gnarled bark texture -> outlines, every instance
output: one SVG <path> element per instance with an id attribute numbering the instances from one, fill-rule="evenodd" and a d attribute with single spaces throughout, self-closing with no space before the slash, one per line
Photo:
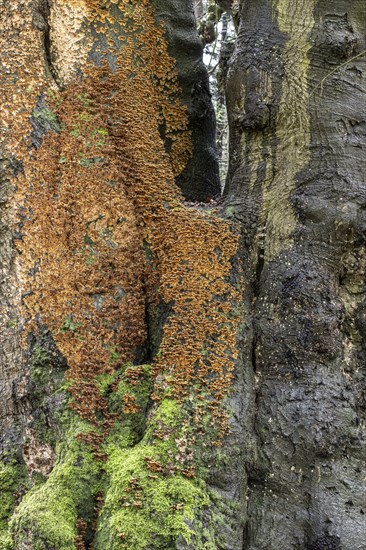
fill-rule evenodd
<path id="1" fill-rule="evenodd" d="M 209 90 L 208 76 L 202 60 L 202 44 L 197 33 L 195 19 L 192 6 L 188 1 L 183 8 L 180 0 L 154 0 L 153 4 L 155 8 L 156 17 L 164 22 L 171 53 L 176 62 L 181 90 L 181 99 L 188 108 L 189 127 L 192 132 L 192 158 L 176 181 L 188 199 L 208 202 L 220 195 L 220 185 L 215 146 L 215 117 Z"/>
<path id="2" fill-rule="evenodd" d="M 2 61 L 4 180 L 3 244 L 0 252 L 3 262 L 2 321 L 4 325 L 2 432 L 0 544 L 5 549 L 162 548 L 220 546 L 229 548 L 238 528 L 229 487 L 237 487 L 237 478 L 222 476 L 220 447 L 229 429 L 227 399 L 238 360 L 241 273 L 237 255 L 238 228 L 211 208 L 185 203 L 179 185 L 187 198 L 206 202 L 216 195 L 219 187 L 214 141 L 214 118 L 190 2 L 178 10 L 177 2 L 128 2 L 11 0 L 2 12 Z"/>

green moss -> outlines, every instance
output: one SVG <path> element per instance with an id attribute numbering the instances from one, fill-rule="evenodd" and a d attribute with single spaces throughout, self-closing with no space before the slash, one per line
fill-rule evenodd
<path id="1" fill-rule="evenodd" d="M 80 114 L 79 112 L 78 118 L 83 121 L 85 121 L 87 122 L 92 120 L 94 116 L 89 113 L 85 112 L 81 112 Z"/>
<path id="2" fill-rule="evenodd" d="M 77 330 L 80 325 L 80 323 L 75 323 L 72 318 L 71 316 L 66 316 L 64 320 L 60 329 L 62 332 L 71 331 L 73 332 Z"/>
<path id="3" fill-rule="evenodd" d="M 61 98 L 60 93 L 52 89 L 48 89 L 46 93 L 47 98 L 52 107 L 55 109 L 59 106 L 61 102 Z"/>
<path id="4" fill-rule="evenodd" d="M 49 337 L 44 339 L 40 339 L 34 347 L 33 347 L 29 363 L 30 367 L 30 377 L 35 386 L 33 395 L 35 391 L 37 396 L 43 396 L 45 392 L 45 386 L 51 385 L 55 391 L 64 383 L 64 375 L 66 368 L 66 362 L 64 359 L 50 343 Z"/>
<path id="5" fill-rule="evenodd" d="M 179 456 L 180 450 L 176 444 L 187 435 L 187 425 L 184 421 L 184 412 L 180 404 L 174 399 L 164 399 L 154 410 L 143 439 L 132 448 L 124 448 L 113 439 L 109 438 L 105 447 L 108 458 L 106 465 L 107 485 L 105 502 L 100 515 L 94 546 L 96 550 L 133 548 L 134 550 L 175 548 L 177 540 L 183 540 L 194 545 L 197 550 L 216 548 L 213 533 L 208 531 L 202 534 L 202 525 L 197 525 L 197 518 L 204 512 L 209 515 L 210 500 L 204 481 L 191 477 L 186 477 L 185 473 L 187 465 Z M 125 391 L 125 381 L 119 384 L 117 393 Z"/>
<path id="6" fill-rule="evenodd" d="M 164 549 L 175 548 L 175 541 L 180 537 L 189 542 L 192 535 L 191 525 L 197 510 L 207 505 L 209 501 L 204 486 L 179 474 L 172 474 L 167 471 L 153 473 L 153 463 L 160 464 L 167 459 L 166 450 L 159 445 L 146 445 L 142 443 L 129 450 L 109 449 L 109 457 L 106 468 L 109 479 L 105 502 L 100 516 L 99 525 L 94 544 L 96 550 L 132 548 L 136 550 L 150 549 Z M 147 458 L 151 462 L 148 468 Z"/>
<path id="7" fill-rule="evenodd" d="M 33 548 L 39 550 L 75 550 L 76 522 L 81 518 L 88 523 L 86 538 L 96 550 L 113 550 L 131 548 L 135 550 L 167 550 L 176 548 L 176 544 L 190 544 L 197 550 L 216 550 L 220 528 L 224 526 L 224 514 L 220 508 L 226 509 L 225 503 L 213 498 L 204 481 L 203 470 L 197 469 L 198 477 L 193 473 L 197 463 L 191 452 L 191 428 L 187 410 L 173 398 L 165 398 L 150 411 L 148 425 L 146 420 L 152 386 L 150 365 L 134 365 L 129 363 L 112 374 L 98 375 L 97 380 L 102 396 L 108 400 L 110 412 L 118 418 L 101 448 L 107 457 L 106 463 L 96 461 L 89 446 L 77 440 L 77 433 L 87 433 L 90 429 L 88 423 L 81 421 L 69 410 L 64 413 L 62 442 L 56 446 L 57 462 L 48 479 L 39 481 L 26 495 L 12 516 L 10 525 L 16 548 L 27 545 L 31 534 Z M 100 492 L 106 496 L 100 512 L 96 533 L 93 532 L 95 498 Z M 48 357 L 42 349 L 35 349 L 34 366 L 47 365 Z M 0 530 L 0 550 L 11 550 L 9 534 Z M 137 412 L 125 412 L 125 396 L 133 396 L 138 408 Z M 4 506 L 11 515 L 14 501 Z"/>
<path id="8" fill-rule="evenodd" d="M 110 360 L 112 364 L 120 359 L 120 352 L 119 354 L 115 346 L 110 346 L 106 348 L 110 351 Z"/>
<path id="9" fill-rule="evenodd" d="M 61 126 L 59 120 L 53 111 L 42 102 L 38 106 L 34 108 L 32 113 L 32 117 L 42 125 L 48 129 L 58 133 L 61 131 Z"/>
<path id="10" fill-rule="evenodd" d="M 101 464 L 95 461 L 89 448 L 75 438 L 78 432 L 87 432 L 88 426 L 80 421 L 75 420 L 72 426 L 57 449 L 58 460 L 47 481 L 40 486 L 34 487 L 24 498 L 11 519 L 11 530 L 18 548 L 27 541 L 28 534 L 32 533 L 33 540 L 36 541 L 39 549 L 70 550 L 75 548 L 76 524 L 77 517 L 81 517 L 87 521 L 92 521 L 93 515 L 94 496 L 101 489 Z"/>
<path id="11" fill-rule="evenodd" d="M 96 156 L 88 158 L 82 153 L 78 156 L 80 156 L 79 163 L 82 167 L 89 168 L 96 164 L 97 163 L 103 163 L 105 159 L 102 157 L 98 157 Z"/>
<path id="12" fill-rule="evenodd" d="M 76 520 L 80 517 L 88 523 L 90 532 L 86 535 L 92 540 L 91 526 L 94 519 L 94 504 L 96 495 L 105 488 L 105 479 L 103 463 L 95 460 L 89 447 L 77 439 L 77 433 L 87 433 L 90 429 L 89 423 L 79 420 L 71 411 L 65 410 L 62 422 L 64 426 L 62 440 L 56 447 L 57 461 L 48 479 L 39 481 L 26 495 L 14 513 L 11 520 L 11 530 L 17 547 L 27 544 L 28 537 L 31 532 L 33 547 L 39 550 L 70 550 L 75 548 Z M 105 446 L 108 452 L 114 453 L 114 449 L 124 450 L 135 444 L 143 430 L 149 393 L 151 392 L 150 365 L 136 366 L 128 364 L 113 375 L 107 374 L 98 377 L 101 393 L 109 399 L 110 409 L 118 414 L 119 420 L 115 424 Z M 34 374 L 44 381 L 41 370 L 49 366 L 49 354 L 41 348 L 34 348 L 32 367 Z M 123 398 L 126 393 L 135 395 L 141 411 L 134 414 L 123 414 Z M 134 380 L 132 385 L 124 375 L 126 371 L 133 380 L 133 375 L 138 375 L 138 380 Z M 111 385 L 119 381 L 116 391 L 111 392 Z M 11 513 L 10 504 L 2 507 Z"/>
<path id="13" fill-rule="evenodd" d="M 78 94 L 76 97 L 82 104 L 85 107 L 90 107 L 91 105 L 91 101 L 89 95 L 86 93 L 82 93 L 84 94 Z"/>
<path id="14" fill-rule="evenodd" d="M 106 139 L 105 139 L 108 134 L 108 131 L 104 128 L 96 128 L 91 134 L 92 139 L 93 137 L 93 144 L 98 147 L 102 147 L 106 144 Z"/>
<path id="15" fill-rule="evenodd" d="M 8 531 L 0 531 L 0 550 L 13 550 L 14 548 L 13 541 L 11 536 Z"/>
<path id="16" fill-rule="evenodd" d="M 109 395 L 109 407 L 111 412 L 117 415 L 119 420 L 115 425 L 111 433 L 110 440 L 115 442 L 119 441 L 123 447 L 131 445 L 137 442 L 141 438 L 146 426 L 146 417 L 152 386 L 151 373 L 151 369 L 150 365 L 143 365 L 135 366 L 128 364 L 115 374 L 115 379 L 119 380 L 117 387 L 114 392 Z M 134 413 L 126 413 L 124 409 L 124 398 L 127 394 L 134 397 L 138 411 Z M 133 386 L 127 376 L 133 374 L 139 377 Z M 104 394 L 107 389 L 104 388 Z"/>
<path id="17" fill-rule="evenodd" d="M 38 387 L 41 385 L 43 390 L 44 385 L 48 383 L 52 370 L 51 362 L 49 353 L 41 347 L 36 346 L 33 351 L 30 363 L 30 369 L 31 379 L 35 382 Z"/>
<path id="18" fill-rule="evenodd" d="M 15 461 L 13 461 L 8 463 L 0 462 L 0 550 L 9 550 L 13 548 L 12 538 L 8 530 L 8 521 L 16 505 L 16 500 L 17 492 L 21 490 L 26 483 L 26 472 L 24 467 Z"/>
<path id="19" fill-rule="evenodd" d="M 74 124 L 73 127 L 74 128 L 70 131 L 70 135 L 74 136 L 75 137 L 79 137 L 80 135 L 80 128 L 78 124 Z"/>
<path id="20" fill-rule="evenodd" d="M 47 350 L 40 346 L 36 346 L 33 348 L 31 360 L 31 365 L 35 367 L 38 366 L 48 365 L 50 361 L 49 354 Z"/>
<path id="21" fill-rule="evenodd" d="M 172 399 L 164 399 L 159 405 L 159 406 L 154 417 L 155 421 L 162 421 L 170 425 L 176 425 L 179 423 L 182 413 L 181 406 L 176 400 Z"/>

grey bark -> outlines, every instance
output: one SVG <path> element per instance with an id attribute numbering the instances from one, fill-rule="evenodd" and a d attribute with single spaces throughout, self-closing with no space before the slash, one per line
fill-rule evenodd
<path id="1" fill-rule="evenodd" d="M 309 65 L 306 90 L 297 78 L 291 56 L 302 53 L 285 49 L 292 37 L 280 29 L 275 15 L 281 3 L 267 0 L 247 0 L 242 7 L 238 41 L 230 62 L 226 88 L 231 132 L 231 161 L 226 192 L 227 213 L 241 221 L 243 233 L 242 250 L 248 285 L 245 301 L 251 324 L 247 331 L 247 353 L 243 372 L 252 372 L 257 382 L 251 393 L 253 404 L 253 432 L 256 442 L 254 454 L 246 453 L 248 482 L 248 513 L 242 545 L 243 550 L 311 549 L 362 550 L 366 548 L 365 419 L 365 251 L 365 146 L 366 142 L 365 93 L 365 46 L 366 12 L 363 2 L 338 0 L 315 2 L 311 28 L 303 28 L 311 47 L 308 53 Z M 309 113 L 309 143 L 296 143 L 303 109 Z M 288 166 L 296 155 L 307 157 L 295 174 L 292 186 Z M 295 2 L 298 21 L 293 20 L 294 32 L 310 2 Z M 286 80 L 291 82 L 291 96 L 284 97 Z M 290 215 L 294 217 L 291 232 L 284 231 Z M 290 208 L 282 209 L 287 200 Z M 288 164 L 280 161 L 287 156 Z"/>
<path id="2" fill-rule="evenodd" d="M 184 11 L 180 0 L 153 0 L 156 16 L 164 21 L 171 54 L 176 60 L 182 94 L 182 101 L 188 108 L 189 125 L 192 135 L 192 158 L 177 181 L 187 199 L 207 202 L 220 194 L 220 183 L 215 142 L 215 115 L 212 105 L 207 72 L 202 61 L 202 44 L 197 34 L 196 23 L 192 3 L 188 2 Z"/>
<path id="3" fill-rule="evenodd" d="M 203 16 L 204 12 L 203 4 L 202 0 L 194 0 L 194 12 L 197 23 Z"/>

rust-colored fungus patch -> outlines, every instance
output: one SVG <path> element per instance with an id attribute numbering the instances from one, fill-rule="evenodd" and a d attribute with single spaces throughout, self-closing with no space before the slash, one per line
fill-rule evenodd
<path id="1" fill-rule="evenodd" d="M 65 92 L 58 114 L 63 128 L 60 135 L 49 135 L 41 149 L 31 182 L 32 186 L 26 203 L 27 211 L 26 235 L 23 244 L 30 284 L 29 294 L 24 301 L 33 322 L 38 319 L 50 328 L 60 350 L 68 360 L 69 368 L 70 390 L 74 398 L 72 406 L 83 417 L 91 421 L 94 425 L 106 427 L 110 419 L 105 414 L 106 402 L 100 395 L 95 376 L 111 371 L 133 357 L 137 347 L 143 343 L 145 336 L 145 306 L 142 277 L 144 270 L 141 244 L 133 207 L 125 192 L 127 176 L 125 169 L 126 158 L 120 157 L 108 135 L 108 111 L 100 112 L 99 97 L 87 92 L 84 83 Z"/>
<path id="2" fill-rule="evenodd" d="M 119 2 L 118 21 L 96 1 L 87 3 L 87 16 L 94 26 L 105 24 L 108 46 L 116 58 L 114 71 L 106 67 L 84 70 L 84 80 L 70 85 L 61 95 L 48 94 L 47 101 L 52 104 L 61 126 L 60 134 L 47 134 L 39 153 L 27 163 L 27 181 L 21 192 L 26 201 L 22 212 L 24 237 L 21 244 L 23 272 L 29 282 L 24 307 L 29 330 L 36 330 L 38 322 L 48 326 L 60 350 L 68 360 L 72 407 L 96 429 L 82 437 L 93 446 L 98 458 L 104 458 L 97 448 L 114 423 L 98 385 L 98 375 L 112 372 L 128 360 L 139 361 L 146 337 L 146 305 L 154 313 L 158 298 L 171 307 L 171 313 L 165 326 L 162 343 L 153 365 L 156 382 L 153 398 L 157 400 L 170 394 L 183 403 L 195 401 L 197 429 L 203 430 L 199 418 L 208 411 L 217 436 L 214 442 L 218 445 L 227 428 L 227 416 L 222 402 L 230 388 L 235 359 L 238 316 L 235 312 L 239 291 L 230 283 L 231 261 L 237 251 L 237 238 L 229 223 L 216 216 L 214 212 L 185 207 L 173 176 L 181 171 L 189 154 L 189 139 L 184 108 L 179 104 L 174 62 L 168 55 L 162 27 L 155 23 L 149 0 Z M 133 394 L 124 396 L 124 412 L 136 413 L 137 406 Z M 166 153 L 159 131 L 164 122 L 166 136 L 172 145 L 170 154 Z M 108 34 L 108 24 L 118 26 L 120 52 L 115 51 L 114 31 Z M 131 369 L 126 375 L 133 387 L 135 374 Z"/>
<path id="3" fill-rule="evenodd" d="M 237 253 L 237 230 L 212 208 L 187 207 L 174 180 L 190 156 L 190 140 L 185 109 L 180 103 L 174 60 L 168 55 L 163 27 L 156 23 L 149 0 L 97 1 L 55 0 L 51 7 L 50 21 L 53 26 L 59 14 L 67 14 L 77 35 L 70 52 L 80 44 L 81 49 L 74 61 L 62 56 L 66 41 L 53 39 L 56 28 L 51 29 L 51 56 L 45 60 L 43 19 L 35 20 L 33 0 L 8 0 L 13 13 L 11 32 L 0 23 L 9 40 L 3 44 L 4 77 L 3 122 L 5 150 L 12 151 L 11 161 L 17 168 L 17 221 L 10 207 L 6 220 L 17 232 L 18 268 L 12 270 L 10 284 L 19 314 L 19 287 L 23 292 L 21 311 L 25 326 L 25 338 L 47 327 L 69 366 L 67 375 L 72 407 L 81 418 L 65 431 L 71 442 L 65 456 L 59 456 L 48 480 L 34 493 L 20 505 L 13 523 L 19 542 L 37 522 L 36 537 L 49 541 L 48 506 L 55 507 L 51 546 L 59 545 L 59 522 L 68 541 L 81 550 L 95 531 L 96 548 L 106 548 L 105 537 L 110 537 L 122 547 L 147 548 L 140 531 L 135 537 L 129 509 L 145 523 L 147 536 L 152 528 L 149 507 L 160 514 L 157 524 L 162 549 L 167 547 L 166 525 L 176 520 L 176 532 L 191 536 L 186 520 L 192 517 L 192 511 L 209 505 L 209 497 L 195 480 L 206 468 L 196 449 L 220 444 L 229 427 L 225 399 L 230 390 L 237 349 L 239 291 L 231 264 Z M 78 452 L 86 448 L 69 434 L 75 434 L 92 448 L 84 457 L 85 471 L 79 480 Z M 32 142 L 32 124 L 38 116 L 48 133 Z M 88 486 L 85 499 L 95 497 L 95 509 L 85 513 L 79 506 L 84 501 L 83 484 Z M 149 340 L 154 342 L 154 358 L 146 356 Z M 65 518 L 62 509 L 64 492 L 68 494 Z M 59 92 L 51 74 L 66 88 Z M 163 490 L 167 507 L 162 511 L 160 501 Z M 145 420 L 150 398 L 156 402 Z M 167 318 L 160 334 L 161 317 Z M 22 55 L 15 59 L 12 53 L 21 51 Z M 117 510 L 114 524 L 109 522 Z"/>

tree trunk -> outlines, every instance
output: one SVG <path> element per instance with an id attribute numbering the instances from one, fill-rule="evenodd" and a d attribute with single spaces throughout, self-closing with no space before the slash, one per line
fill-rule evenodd
<path id="1" fill-rule="evenodd" d="M 194 0 L 194 12 L 197 23 L 203 16 L 204 14 L 203 0 Z"/>
<path id="2" fill-rule="evenodd" d="M 365 383 L 363 326 L 365 290 L 364 238 L 365 162 L 364 148 L 366 135 L 365 113 L 359 108 L 365 101 L 365 39 L 366 13 L 362 2 L 284 1 L 248 1 L 243 3 L 237 43 L 231 61 L 226 84 L 231 133 L 231 161 L 227 191 L 227 212 L 241 223 L 243 234 L 242 254 L 244 259 L 246 288 L 246 319 L 252 319 L 246 366 L 255 372 L 255 411 L 253 422 L 256 445 L 253 454 L 247 454 L 248 490 L 248 516 L 243 548 L 254 550 L 285 548 L 337 549 L 348 550 L 365 547 Z"/>
<path id="3" fill-rule="evenodd" d="M 234 268 L 238 231 L 211 210 L 191 202 L 186 207 L 174 176 L 189 199 L 210 200 L 219 192 L 218 169 L 215 157 L 213 112 L 191 5 L 178 9 L 178 2 L 91 3 L 55 1 L 49 4 L 32 0 L 12 0 L 2 13 L 4 67 L 2 72 L 4 176 L 2 264 L 3 376 L 1 491 L 3 504 L 0 527 L 1 545 L 5 549 L 163 548 L 211 546 L 218 537 L 230 544 L 230 526 L 223 528 L 230 499 L 212 492 L 208 482 L 229 424 L 226 400 L 236 362 L 239 309 L 233 310 L 239 292 L 238 267 Z"/>
<path id="4" fill-rule="evenodd" d="M 169 51 L 176 62 L 179 78 L 181 100 L 188 109 L 189 128 L 192 133 L 192 158 L 177 179 L 177 183 L 187 199 L 206 202 L 220 195 L 220 183 L 215 144 L 215 114 L 212 106 L 207 72 L 202 61 L 202 44 L 197 34 L 196 22 L 190 1 L 185 3 L 183 10 L 181 0 L 153 0 L 156 17 L 164 22 L 169 45 Z"/>
<path id="5" fill-rule="evenodd" d="M 364 302 L 365 284 L 364 191 L 366 122 L 362 107 L 365 95 L 365 12 L 362 0 L 251 0 L 219 3 L 223 9 L 231 9 L 239 28 L 235 48 L 224 68 L 230 131 L 230 165 L 223 202 L 210 200 L 220 192 L 214 141 L 215 122 L 191 2 L 168 0 L 110 2 L 75 0 L 6 0 L 1 11 L 2 90 L 1 199 L 0 381 L 3 399 L 0 408 L 0 550 L 214 549 L 229 550 L 365 550 L 365 379 Z"/>

